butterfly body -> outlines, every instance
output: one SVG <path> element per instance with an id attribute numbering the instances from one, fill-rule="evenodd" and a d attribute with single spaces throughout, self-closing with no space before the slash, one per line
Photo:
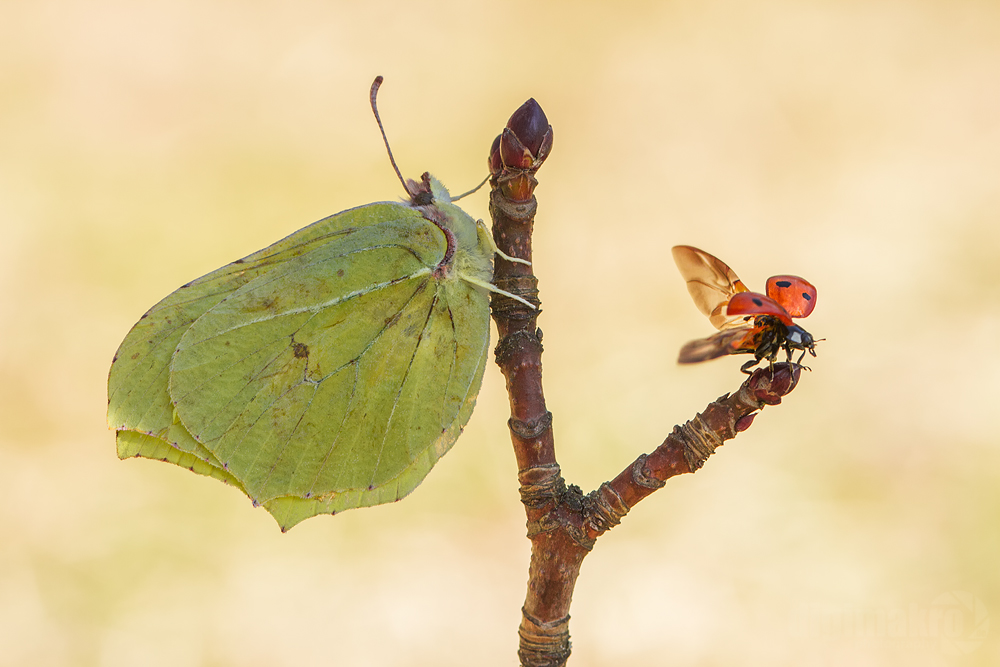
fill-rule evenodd
<path id="1" fill-rule="evenodd" d="M 782 350 L 790 361 L 794 351 L 801 351 L 798 362 L 808 353 L 815 357 L 815 340 L 809 332 L 793 322 L 793 317 L 804 317 L 812 312 L 816 301 L 816 288 L 798 276 L 774 276 L 767 281 L 766 295 L 749 291 L 732 270 L 725 263 L 706 252 L 691 246 L 675 246 L 671 251 L 695 303 L 719 331 L 714 335 L 687 343 L 681 348 L 679 363 L 696 363 L 731 354 L 752 354 L 755 358 L 740 367 L 745 373 L 762 360 L 773 363 Z"/>

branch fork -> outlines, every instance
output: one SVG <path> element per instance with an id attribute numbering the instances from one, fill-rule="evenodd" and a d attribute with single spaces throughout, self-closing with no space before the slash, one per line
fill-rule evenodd
<path id="1" fill-rule="evenodd" d="M 754 371 L 735 393 L 719 397 L 691 420 L 676 427 L 656 449 L 639 457 L 610 481 L 585 495 L 578 486 L 566 484 L 556 460 L 551 413 L 546 409 L 541 380 L 542 331 L 537 326 L 540 302 L 532 266 L 507 261 L 497 256 L 493 284 L 536 305 L 535 310 L 503 294 L 492 293 L 491 308 L 500 338 L 495 350 L 496 361 L 506 381 L 511 410 L 508 425 L 519 471 L 520 495 L 526 512 L 527 535 L 532 544 L 527 595 L 521 613 L 519 658 L 523 667 L 561 667 L 570 656 L 569 608 L 582 561 L 602 535 L 617 525 L 634 505 L 664 485 L 670 477 L 699 470 L 720 445 L 748 427 L 764 405 L 775 405 L 798 384 L 802 366 L 783 362 Z M 493 237 L 498 247 L 508 255 L 531 260 L 531 239 L 537 203 L 533 192 L 538 183 L 535 174 L 551 151 L 553 132 L 540 106 L 532 98 L 519 108 L 493 143 L 488 160 L 491 187 L 490 210 L 493 221 Z"/>

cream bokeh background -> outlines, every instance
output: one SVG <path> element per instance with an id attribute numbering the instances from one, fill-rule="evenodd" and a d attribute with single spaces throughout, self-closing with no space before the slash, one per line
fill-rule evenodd
<path id="1" fill-rule="evenodd" d="M 411 177 L 428 169 L 459 193 L 483 179 L 487 149 L 511 112 L 533 95 L 554 125 L 555 150 L 539 175 L 535 256 L 543 303 L 545 383 L 564 474 L 587 491 L 609 478 L 720 394 L 739 386 L 738 358 L 683 369 L 673 363 L 681 343 L 711 332 L 690 301 L 667 251 L 677 242 L 701 246 L 730 263 L 752 289 L 774 273 L 800 273 L 819 287 L 818 309 L 803 325 L 824 341 L 797 391 L 709 461 L 640 504 L 586 560 L 574 600 L 572 665 L 995 665 L 1000 663 L 1000 457 L 1000 7 L 991 2 L 424 2 L 20 2 L 6 4 L 0 24 L 0 667 L 54 666 L 513 665 L 528 555 L 507 431 L 504 383 L 491 363 L 473 422 L 421 488 L 401 504 L 312 519 L 286 534 L 235 490 L 164 464 L 118 460 L 104 420 L 107 370 L 117 345 L 144 310 L 179 285 L 340 209 L 401 196 L 367 105 L 368 86 L 382 73 L 381 111 L 400 166 Z M 482 191 L 464 202 L 472 216 L 488 215 Z"/>

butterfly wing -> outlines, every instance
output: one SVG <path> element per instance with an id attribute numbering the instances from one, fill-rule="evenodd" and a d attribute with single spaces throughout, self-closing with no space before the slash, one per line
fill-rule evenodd
<path id="1" fill-rule="evenodd" d="M 470 416 L 485 368 L 489 331 L 488 295 L 448 271 L 434 271 L 445 258 L 447 244 L 444 232 L 410 205 L 387 203 L 353 209 L 322 220 L 261 251 L 184 286 L 153 307 L 123 341 L 109 376 L 109 421 L 119 432 L 119 454 L 165 459 L 234 484 L 270 510 L 284 530 L 312 515 L 397 500 L 413 489 L 454 442 Z M 479 243 L 472 219 L 456 220 L 456 237 L 477 239 L 456 248 L 454 260 L 477 265 L 481 273 L 490 273 L 490 252 Z"/>
<path id="2" fill-rule="evenodd" d="M 731 268 L 713 255 L 694 247 L 681 245 L 672 248 L 672 254 L 682 276 L 686 281 L 688 290 L 698 309 L 709 318 L 711 322 L 718 330 L 742 325 L 742 319 L 730 316 L 727 311 L 727 305 L 734 294 L 748 290 Z"/>

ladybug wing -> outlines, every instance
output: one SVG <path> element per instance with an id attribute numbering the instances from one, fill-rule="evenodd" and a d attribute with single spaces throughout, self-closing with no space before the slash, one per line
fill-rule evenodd
<path id="1" fill-rule="evenodd" d="M 701 362 L 727 355 L 754 351 L 757 345 L 756 340 L 760 329 L 751 325 L 743 324 L 744 325 L 725 329 L 709 337 L 688 342 L 680 350 L 678 362 L 684 364 Z"/>
<path id="2" fill-rule="evenodd" d="M 742 325 L 741 319 L 731 317 L 727 310 L 727 306 L 733 296 L 739 293 L 749 291 L 731 268 L 713 255 L 694 247 L 681 245 L 672 248 L 672 254 L 682 276 L 686 280 L 688 290 L 698 309 L 709 318 L 711 323 L 719 330 Z"/>
<path id="3" fill-rule="evenodd" d="M 791 317 L 800 318 L 808 316 L 815 308 L 817 292 L 813 285 L 801 277 L 790 275 L 778 275 L 768 279 L 766 286 L 766 294 L 785 309 Z"/>
<path id="4" fill-rule="evenodd" d="M 742 292 L 731 297 L 727 307 L 727 313 L 731 316 L 751 316 L 766 315 L 773 316 L 787 326 L 793 325 L 790 315 L 779 303 L 765 295 L 752 292 Z"/>

